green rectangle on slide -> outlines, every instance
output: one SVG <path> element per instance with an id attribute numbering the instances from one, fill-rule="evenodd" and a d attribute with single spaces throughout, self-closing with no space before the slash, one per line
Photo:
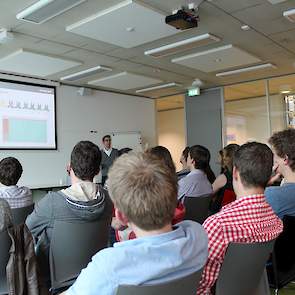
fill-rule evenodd
<path id="1" fill-rule="evenodd" d="M 45 120 L 36 120 L 16 119 L 9 119 L 8 128 L 8 141 L 11 142 L 25 142 L 46 143 L 47 141 L 47 121 Z"/>

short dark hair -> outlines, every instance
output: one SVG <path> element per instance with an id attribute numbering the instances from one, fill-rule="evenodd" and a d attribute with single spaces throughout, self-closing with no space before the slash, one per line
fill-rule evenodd
<path id="1" fill-rule="evenodd" d="M 233 165 L 238 171 L 240 175 L 242 183 L 245 187 L 258 187 L 265 188 L 270 178 L 272 172 L 273 162 L 273 154 L 270 148 L 266 144 L 255 142 L 251 142 L 241 145 L 236 151 L 234 155 Z"/>
<path id="2" fill-rule="evenodd" d="M 101 152 L 98 147 L 98 146 L 93 143 L 89 141 L 81 141 L 75 145 L 71 154 L 71 167 L 76 175 L 79 179 L 84 180 L 93 181 L 94 176 L 98 174 L 99 172 L 101 161 Z"/>
<path id="3" fill-rule="evenodd" d="M 103 143 L 104 142 L 106 138 L 107 140 L 107 138 L 111 140 L 111 136 L 109 135 L 104 135 L 102 139 Z"/>
<path id="4" fill-rule="evenodd" d="M 4 185 L 8 186 L 12 185 L 16 185 L 20 178 L 22 174 L 23 170 L 21 163 L 15 158 L 13 157 L 9 157 L 2 159 L 0 162 L 0 182 Z"/>
<path id="5" fill-rule="evenodd" d="M 176 169 L 171 155 L 169 151 L 166 147 L 162 146 L 156 146 L 147 151 L 157 158 L 164 162 L 164 163 L 172 172 L 176 173 Z"/>
<path id="6" fill-rule="evenodd" d="M 193 159 L 195 161 L 195 165 L 194 165 L 196 169 L 199 169 L 205 172 L 209 163 L 210 159 L 210 153 L 207 152 L 209 152 L 208 149 L 200 145 L 195 145 L 191 147 L 190 146 L 189 152 L 191 159 Z"/>
<path id="7" fill-rule="evenodd" d="M 128 147 L 126 147 L 119 150 L 119 156 L 121 156 L 121 155 L 129 153 L 131 150 L 132 152 L 132 149 Z"/>
<path id="8" fill-rule="evenodd" d="M 288 164 L 292 171 L 295 171 L 295 129 L 290 128 L 279 132 L 274 133 L 269 140 L 269 142 L 272 146 L 274 148 L 275 152 L 279 157 L 284 158 L 286 155 L 288 158 Z"/>
<path id="9" fill-rule="evenodd" d="M 188 156 L 190 148 L 190 147 L 187 146 L 183 151 L 182 154 L 185 160 L 186 162 L 188 157 Z"/>
<path id="10" fill-rule="evenodd" d="M 235 153 L 239 147 L 239 145 L 237 144 L 230 144 L 226 146 L 225 146 L 223 150 L 222 151 L 222 159 L 224 167 L 226 170 L 232 173 L 233 167 L 233 158 Z"/>

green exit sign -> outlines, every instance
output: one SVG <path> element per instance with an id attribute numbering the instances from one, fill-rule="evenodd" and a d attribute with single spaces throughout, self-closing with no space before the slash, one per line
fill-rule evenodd
<path id="1" fill-rule="evenodd" d="M 198 87 L 190 89 L 188 91 L 188 96 L 192 97 L 190 96 L 196 96 L 200 95 L 200 88 Z"/>

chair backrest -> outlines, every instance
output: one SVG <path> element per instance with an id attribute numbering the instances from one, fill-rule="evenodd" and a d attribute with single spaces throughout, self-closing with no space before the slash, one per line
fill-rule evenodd
<path id="1" fill-rule="evenodd" d="M 81 270 L 86 267 L 91 260 L 92 256 L 102 249 L 108 246 L 111 216 L 103 218 L 96 221 L 85 223 L 73 223 L 62 221 L 55 221 L 50 246 L 50 253 L 49 257 L 50 267 L 51 286 L 54 291 L 65 286 L 70 286 L 78 276 Z"/>
<path id="2" fill-rule="evenodd" d="M 223 263 L 220 270 L 219 276 L 216 283 L 216 295 L 244 295 L 255 294 L 263 275 L 266 262 L 272 250 L 274 244 L 274 240 L 262 243 L 230 243 L 227 249 Z"/>
<path id="3" fill-rule="evenodd" d="M 294 250 L 295 246 L 295 216 L 285 216 L 283 219 L 284 228 L 283 231 L 277 239 L 274 245 L 274 250 L 272 254 L 272 258 L 270 263 L 267 268 L 269 281 L 271 287 L 278 289 L 286 285 L 295 279 L 295 254 Z"/>
<path id="4" fill-rule="evenodd" d="M 32 204 L 32 205 L 20 208 L 15 208 L 11 210 L 12 214 L 13 221 L 14 225 L 16 225 L 24 223 L 28 215 L 32 213 L 34 209 L 34 204 Z"/>
<path id="5" fill-rule="evenodd" d="M 211 193 L 203 196 L 195 197 L 186 196 L 184 200 L 184 204 L 186 212 L 185 215 L 184 219 L 187 220 L 192 220 L 197 222 L 201 224 L 205 221 L 209 214 L 209 207 L 212 197 Z"/>
<path id="6" fill-rule="evenodd" d="M 8 262 L 10 254 L 9 252 L 11 245 L 11 240 L 7 232 L 8 231 L 5 231 L 0 233 L 0 295 L 7 294 L 8 294 L 8 289 L 6 275 L 6 266 Z"/>
<path id="7" fill-rule="evenodd" d="M 155 285 L 142 285 L 138 286 L 124 285 L 119 286 L 116 294 L 119 295 L 169 295 L 195 295 L 197 291 L 198 285 L 200 281 L 202 273 L 202 269 L 189 275 L 185 277 L 164 283 Z"/>

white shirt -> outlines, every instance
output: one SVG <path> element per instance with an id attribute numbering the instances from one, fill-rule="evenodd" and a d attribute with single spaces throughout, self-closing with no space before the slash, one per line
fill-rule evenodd
<path id="1" fill-rule="evenodd" d="M 104 152 L 106 153 L 109 158 L 111 153 L 112 152 L 112 148 L 111 148 L 108 150 L 107 151 L 104 147 Z"/>

